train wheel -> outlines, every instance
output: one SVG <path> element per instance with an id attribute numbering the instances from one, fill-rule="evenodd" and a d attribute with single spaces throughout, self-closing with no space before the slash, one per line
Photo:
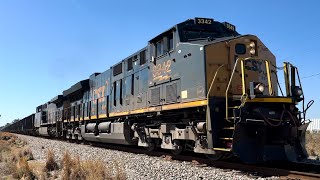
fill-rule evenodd
<path id="1" fill-rule="evenodd" d="M 180 141 L 174 140 L 174 147 L 175 145 L 176 149 L 171 150 L 171 153 L 175 155 L 178 155 L 182 153 L 185 149 L 185 143 L 184 143 Z"/>
<path id="2" fill-rule="evenodd" d="M 222 159 L 224 157 L 224 153 L 223 153 L 220 151 L 216 151 L 216 154 L 205 154 L 206 157 L 211 160 L 216 161 Z"/>
<path id="3" fill-rule="evenodd" d="M 231 152 L 226 152 L 228 153 L 224 153 L 224 155 L 223 159 L 229 159 L 233 157 L 235 155 Z"/>
<path id="4" fill-rule="evenodd" d="M 155 150 L 156 148 L 156 147 L 155 143 L 148 143 L 148 147 L 145 147 L 146 150 L 150 152 Z"/>

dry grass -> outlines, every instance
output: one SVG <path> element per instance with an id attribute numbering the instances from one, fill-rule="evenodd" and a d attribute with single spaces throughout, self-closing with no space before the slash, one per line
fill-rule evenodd
<path id="1" fill-rule="evenodd" d="M 47 154 L 46 163 L 44 169 L 45 172 L 57 170 L 59 168 L 55 158 L 54 153 L 52 150 L 48 150 Z"/>
<path id="2" fill-rule="evenodd" d="M 39 179 L 41 180 L 52 179 L 75 180 L 73 179 L 82 180 L 123 180 L 127 179 L 125 171 L 122 165 L 116 161 L 112 162 L 107 165 L 102 161 L 98 160 L 84 161 L 80 160 L 79 156 L 72 157 L 69 152 L 65 152 L 62 160 L 60 163 L 56 161 L 54 151 L 48 149 L 46 162 L 42 163 L 35 161 L 29 161 L 34 159 L 31 150 L 26 146 L 26 143 L 13 134 L 7 133 L 0 133 L 0 163 L 5 163 L 5 169 L 0 169 L 0 176 L 5 177 L 8 179 L 14 178 L 15 179 L 23 179 L 27 180 L 32 179 Z"/>
<path id="3" fill-rule="evenodd" d="M 102 180 L 107 179 L 107 170 L 108 170 L 103 162 L 99 161 L 84 161 L 82 165 L 84 170 L 86 173 L 86 179 L 89 180 Z"/>
<path id="4" fill-rule="evenodd" d="M 75 179 L 84 180 L 106 180 L 104 179 L 111 180 L 123 180 L 127 179 L 125 171 L 123 167 L 117 162 L 113 162 L 111 166 L 106 166 L 104 162 L 97 160 L 84 161 L 80 161 L 79 155 L 78 157 L 72 158 L 69 153 L 70 152 L 66 152 L 64 155 L 62 162 L 62 179 L 67 180 Z"/>
<path id="5" fill-rule="evenodd" d="M 27 162 L 28 160 L 33 159 L 33 156 L 31 150 L 25 146 L 26 142 L 22 140 L 13 134 L 4 132 L 0 132 L 0 151 L 1 155 L 0 158 L 0 162 L 5 163 L 5 165 L 6 169 L 0 169 L 3 173 L 0 175 L 8 178 L 13 177 L 11 178 L 28 179 L 34 179 L 35 177 Z"/>
<path id="6" fill-rule="evenodd" d="M 35 176 L 33 172 L 30 168 L 26 159 L 26 158 L 21 157 L 23 158 L 20 158 L 18 162 L 15 167 L 13 165 L 13 168 L 15 168 L 13 173 L 13 177 L 19 179 L 24 178 L 22 179 L 30 180 L 35 179 Z"/>
<path id="7" fill-rule="evenodd" d="M 64 154 L 62 161 L 62 177 L 64 180 L 68 180 L 70 177 L 72 169 L 73 163 L 74 165 L 73 160 L 70 155 L 68 151 L 67 150 Z"/>
<path id="8" fill-rule="evenodd" d="M 319 131 L 318 133 L 313 133 L 307 132 L 306 137 L 306 148 L 309 155 L 312 156 L 320 157 L 320 135 Z"/>
<path id="9" fill-rule="evenodd" d="M 73 168 L 71 172 L 70 177 L 71 180 L 76 179 L 86 179 L 85 172 L 81 164 L 79 156 L 78 156 L 74 158 L 73 161 Z"/>

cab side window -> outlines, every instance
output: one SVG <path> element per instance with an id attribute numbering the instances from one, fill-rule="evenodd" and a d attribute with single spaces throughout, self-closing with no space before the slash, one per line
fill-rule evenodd
<path id="1" fill-rule="evenodd" d="M 159 41 L 155 44 L 156 52 L 156 57 L 157 57 L 163 54 L 163 41 L 161 40 Z"/>
<path id="2" fill-rule="evenodd" d="M 168 36 L 168 51 L 174 50 L 173 49 L 173 33 L 170 33 Z"/>

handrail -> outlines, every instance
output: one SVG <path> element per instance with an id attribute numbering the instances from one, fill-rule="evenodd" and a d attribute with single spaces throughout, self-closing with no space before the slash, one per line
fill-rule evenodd
<path id="1" fill-rule="evenodd" d="M 240 58 L 237 58 L 237 59 L 234 66 L 230 79 L 228 85 L 226 89 L 226 95 L 225 93 L 226 99 L 226 103 L 225 101 L 226 105 L 226 119 L 228 122 L 228 94 L 231 83 L 235 72 L 236 68 L 238 64 L 238 62 Z M 242 61 L 242 58 L 241 59 Z"/>
<path id="2" fill-rule="evenodd" d="M 274 94 L 273 91 L 271 76 L 270 62 L 268 60 L 253 58 L 254 57 L 251 57 L 247 58 L 237 58 L 236 62 L 235 62 L 233 70 L 225 93 L 226 101 L 226 120 L 229 121 L 228 118 L 229 114 L 228 109 L 228 94 L 233 78 L 235 72 L 239 61 L 241 62 L 241 71 L 242 77 L 241 75 L 242 85 L 242 97 L 247 96 L 246 89 L 245 74 L 244 61 L 251 60 L 258 60 L 265 61 L 266 68 L 267 74 L 268 84 L 269 90 L 269 94 L 272 95 Z"/>
<path id="3" fill-rule="evenodd" d="M 218 73 L 223 66 L 225 66 L 225 64 L 223 64 L 218 67 L 212 80 L 209 88 L 207 94 L 207 109 L 206 124 L 207 134 L 208 144 L 208 148 L 213 148 L 213 144 L 212 135 L 208 135 L 212 133 L 211 124 L 210 110 L 209 99 L 210 99 L 209 96 L 214 83 Z M 209 120 L 210 118 L 210 122 Z"/>
<path id="4" fill-rule="evenodd" d="M 268 81 L 269 93 L 272 97 L 273 93 L 273 89 L 271 79 L 271 73 L 270 69 L 269 62 L 268 60 L 265 60 L 266 66 L 267 75 Z"/>
<path id="5" fill-rule="evenodd" d="M 284 69 L 284 75 L 286 90 L 286 96 L 291 96 L 290 84 L 289 79 L 289 72 L 290 74 L 289 69 L 288 65 L 289 66 L 287 62 L 285 62 L 283 63 Z"/>
<path id="6" fill-rule="evenodd" d="M 207 94 L 207 116 L 206 120 L 207 130 L 209 130 L 208 127 L 208 119 L 211 119 L 210 115 L 210 111 L 209 98 L 210 100 L 209 96 L 214 83 L 218 73 L 223 66 L 225 66 L 225 64 L 223 64 L 218 67 L 212 80 L 209 88 Z M 211 126 L 210 127 L 211 129 Z"/>

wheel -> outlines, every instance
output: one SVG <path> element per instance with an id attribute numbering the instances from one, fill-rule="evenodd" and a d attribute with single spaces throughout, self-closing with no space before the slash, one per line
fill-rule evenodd
<path id="1" fill-rule="evenodd" d="M 224 159 L 229 159 L 233 157 L 235 155 L 231 152 L 227 152 L 225 153 L 224 154 L 223 160 Z"/>
<path id="2" fill-rule="evenodd" d="M 156 148 L 156 147 L 155 143 L 148 143 L 148 147 L 145 147 L 146 150 L 150 152 L 155 150 Z"/>
<path id="3" fill-rule="evenodd" d="M 216 151 L 216 154 L 205 154 L 206 157 L 211 160 L 216 161 L 222 159 L 224 157 L 224 153 L 220 152 L 221 151 Z"/>
<path id="4" fill-rule="evenodd" d="M 173 143 L 176 148 L 176 149 L 171 150 L 171 153 L 175 155 L 178 155 L 182 153 L 185 149 L 185 144 L 183 142 L 175 140 Z"/>

